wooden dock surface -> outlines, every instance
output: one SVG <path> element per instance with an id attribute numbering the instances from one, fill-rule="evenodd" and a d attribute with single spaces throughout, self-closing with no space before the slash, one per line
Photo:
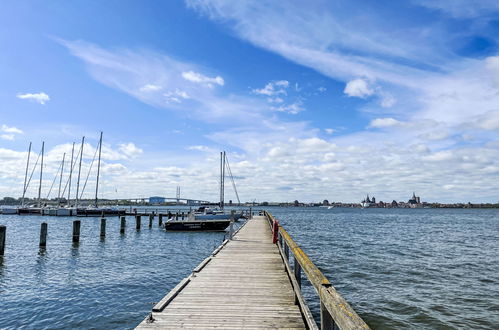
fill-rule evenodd
<path id="1" fill-rule="evenodd" d="M 194 328 L 199 329 L 259 329 L 263 328 L 284 329 L 306 329 L 299 306 L 295 304 L 295 296 L 282 259 L 276 244 L 272 244 L 272 234 L 265 216 L 255 216 L 244 225 L 234 238 L 199 265 L 190 276 L 181 282 L 153 308 L 151 315 L 138 325 L 137 329 L 147 329 L 151 328 L 164 329 Z"/>

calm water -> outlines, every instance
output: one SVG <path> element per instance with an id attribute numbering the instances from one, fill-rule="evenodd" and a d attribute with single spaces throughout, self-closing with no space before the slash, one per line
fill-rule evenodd
<path id="1" fill-rule="evenodd" d="M 449 329 L 471 328 L 476 329 L 499 329 L 499 210 L 374 209 L 269 208 L 361 316 L 374 329 L 428 328 Z M 2 215 L 0 223 L 8 226 L 6 254 L 0 268 L 0 328 L 132 328 L 142 321 L 151 309 L 154 302 L 158 301 L 221 243 L 224 233 L 166 233 L 158 228 L 156 218 L 152 229 L 147 228 L 148 219 L 142 219 L 142 230 L 136 233 L 134 218 L 127 218 L 127 235 L 119 236 L 119 218 L 108 218 L 106 240 L 99 240 L 99 218 L 82 218 L 82 237 L 78 247 L 71 244 L 72 219 L 51 217 Z M 39 227 L 42 220 L 49 223 L 48 249 L 42 253 L 38 248 Z M 311 301 L 316 294 L 307 286 L 306 297 Z M 316 304 L 311 303 L 313 312 L 317 312 Z"/>

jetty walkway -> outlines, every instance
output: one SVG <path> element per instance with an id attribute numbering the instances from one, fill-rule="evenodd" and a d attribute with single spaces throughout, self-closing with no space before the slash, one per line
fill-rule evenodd
<path id="1" fill-rule="evenodd" d="M 263 215 L 254 216 L 241 227 L 232 238 L 227 240 L 199 265 L 193 270 L 192 274 L 183 280 L 159 302 L 154 307 L 149 316 L 138 325 L 137 329 L 177 329 L 181 328 L 202 329 L 259 329 L 263 328 L 284 329 L 319 329 L 301 293 L 301 274 L 302 270 L 316 289 L 321 299 L 321 329 L 370 329 L 336 291 L 322 274 L 270 214 L 264 211 Z M 289 262 L 290 250 L 295 258 L 293 268 Z"/>

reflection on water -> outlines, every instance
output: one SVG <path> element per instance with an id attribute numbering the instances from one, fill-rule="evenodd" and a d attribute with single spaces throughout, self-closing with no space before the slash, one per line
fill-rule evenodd
<path id="1" fill-rule="evenodd" d="M 499 243 L 499 210 L 410 210 L 294 208 L 269 208 L 311 258 L 373 329 L 425 328 L 454 329 L 466 328 L 485 329 L 497 328 L 499 321 Z M 141 231 L 136 231 L 134 217 L 127 217 L 126 234 L 120 235 L 120 218 L 107 218 L 105 240 L 100 240 L 100 218 L 82 218 L 80 243 L 72 244 L 72 218 L 0 215 L 0 223 L 8 226 L 6 254 L 0 261 L 0 327 L 10 329 L 22 327 L 37 328 L 133 328 L 148 314 L 154 301 L 158 301 L 223 241 L 224 233 L 168 233 L 159 229 L 155 220 L 151 229 L 143 218 Z M 303 291 L 316 316 L 319 307 L 313 287 L 303 278 Z M 38 248 L 39 230 L 42 220 L 48 223 L 47 249 Z"/>

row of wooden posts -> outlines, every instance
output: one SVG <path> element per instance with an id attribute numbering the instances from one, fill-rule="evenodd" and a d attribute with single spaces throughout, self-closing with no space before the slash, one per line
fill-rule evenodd
<path id="1" fill-rule="evenodd" d="M 39 244 L 40 248 L 46 248 L 47 243 L 48 224 L 45 222 L 41 223 Z M 72 242 L 77 244 L 80 240 L 80 234 L 81 222 L 82 221 L 78 220 L 73 221 Z M 0 228 L 0 256 L 3 256 L 5 251 L 6 231 L 6 226 L 2 225 Z M 100 237 L 103 238 L 106 236 L 106 218 L 102 217 L 100 223 Z M 120 230 L 120 234 L 124 234 L 126 226 L 126 217 L 121 215 Z M 136 214 L 135 218 L 136 222 L 135 226 L 136 230 L 141 230 L 141 216 Z M 149 228 L 152 228 L 155 215 L 151 214 L 149 217 Z M 161 227 L 163 223 L 163 214 L 158 214 L 158 226 Z"/>

